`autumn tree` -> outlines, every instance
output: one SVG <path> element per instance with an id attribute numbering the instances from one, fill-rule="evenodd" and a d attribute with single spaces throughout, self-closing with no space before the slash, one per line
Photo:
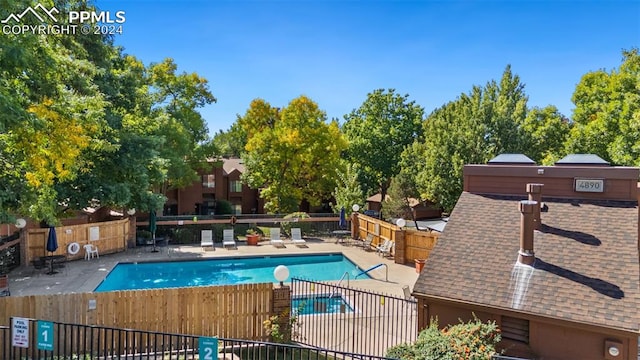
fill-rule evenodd
<path id="1" fill-rule="evenodd" d="M 282 111 L 261 99 L 254 100 L 245 114 L 237 120 L 247 136 L 246 152 L 243 156 L 246 172 L 243 179 L 253 188 L 258 188 L 262 197 L 265 201 L 265 210 L 271 213 L 286 213 L 297 211 L 302 200 L 306 200 L 313 205 L 317 205 L 336 187 L 336 173 L 340 170 L 340 154 L 347 146 L 335 121 L 327 123 L 325 113 L 319 109 L 318 105 L 306 96 L 301 96 L 291 101 Z"/>
<path id="2" fill-rule="evenodd" d="M 356 165 L 365 194 L 369 196 L 377 192 L 381 192 L 382 200 L 386 196 L 391 180 L 400 170 L 399 162 L 401 154 L 406 147 L 422 136 L 423 109 L 414 102 L 408 100 L 408 95 L 398 95 L 393 88 L 388 90 L 378 89 L 369 94 L 361 106 L 345 116 L 343 131 L 349 143 L 347 154 L 348 160 Z"/>
<path id="3" fill-rule="evenodd" d="M 526 153 L 527 136 L 523 128 L 526 112 L 527 97 L 524 92 L 524 86 L 517 75 L 513 75 L 509 65 L 504 72 L 500 82 L 490 81 L 483 87 L 476 86 L 467 94 L 462 94 L 454 101 L 448 103 L 432 112 L 424 123 L 424 141 L 415 143 L 404 155 L 405 161 L 412 159 L 421 159 L 413 164 L 416 168 L 413 172 L 421 199 L 427 199 L 442 206 L 446 212 L 452 210 L 462 190 L 463 181 L 462 171 L 465 164 L 482 164 L 501 153 Z"/>
<path id="4" fill-rule="evenodd" d="M 619 68 L 609 71 L 601 70 L 590 72 L 584 75 L 576 87 L 572 100 L 575 105 L 572 118 L 574 124 L 567 142 L 567 153 L 593 153 L 616 165 L 640 166 L 640 55 L 637 48 L 623 52 L 622 63 Z"/>

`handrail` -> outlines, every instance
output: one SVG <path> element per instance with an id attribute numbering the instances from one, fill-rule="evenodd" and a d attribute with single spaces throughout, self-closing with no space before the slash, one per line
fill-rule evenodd
<path id="1" fill-rule="evenodd" d="M 350 272 L 346 271 L 345 272 L 342 276 L 337 284 L 337 286 L 341 286 L 340 285 L 345 278 L 346 276 L 347 282 L 347 287 L 349 287 L 349 273 Z M 330 300 L 336 293 L 335 291 L 329 296 Z"/>
<path id="2" fill-rule="evenodd" d="M 356 278 L 361 275 L 365 274 L 381 266 L 385 266 L 386 271 L 385 274 L 385 281 L 388 282 L 388 265 L 383 263 L 381 263 L 359 273 L 355 278 Z"/>

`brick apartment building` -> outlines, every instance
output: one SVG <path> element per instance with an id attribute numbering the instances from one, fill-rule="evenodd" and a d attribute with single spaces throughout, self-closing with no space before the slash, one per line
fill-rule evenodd
<path id="1" fill-rule="evenodd" d="M 207 172 L 200 174 L 200 179 L 187 188 L 170 190 L 166 195 L 168 199 L 165 205 L 163 215 L 214 215 L 218 200 L 225 200 L 229 202 L 235 214 L 263 213 L 263 205 L 259 197 L 258 190 L 251 189 L 240 180 L 241 176 L 245 170 L 242 160 L 237 158 L 213 160 L 210 162 L 222 162 L 221 166 L 217 165 Z"/>

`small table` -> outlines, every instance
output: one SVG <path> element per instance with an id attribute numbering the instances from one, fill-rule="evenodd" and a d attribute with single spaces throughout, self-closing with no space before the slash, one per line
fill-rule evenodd
<path id="1" fill-rule="evenodd" d="M 336 230 L 331 233 L 337 238 L 336 243 L 344 243 L 345 238 L 351 235 L 351 231 L 347 230 Z"/>
<path id="2" fill-rule="evenodd" d="M 50 255 L 52 256 L 47 256 L 41 257 L 42 260 L 49 263 L 49 271 L 45 274 L 52 275 L 58 273 L 58 271 L 54 271 L 53 266 L 54 263 L 60 263 L 65 261 L 67 256 L 63 255 Z"/>

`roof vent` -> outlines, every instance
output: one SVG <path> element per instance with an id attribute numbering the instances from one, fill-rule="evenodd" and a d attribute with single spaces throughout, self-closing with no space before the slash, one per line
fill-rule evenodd
<path id="1" fill-rule="evenodd" d="M 604 160 L 598 156 L 594 154 L 570 154 L 561 159 L 556 161 L 554 165 L 565 166 L 610 166 L 610 163 Z"/>
<path id="2" fill-rule="evenodd" d="M 489 161 L 488 164 L 493 165 L 536 165 L 535 161 L 523 154 L 500 154 Z"/>

